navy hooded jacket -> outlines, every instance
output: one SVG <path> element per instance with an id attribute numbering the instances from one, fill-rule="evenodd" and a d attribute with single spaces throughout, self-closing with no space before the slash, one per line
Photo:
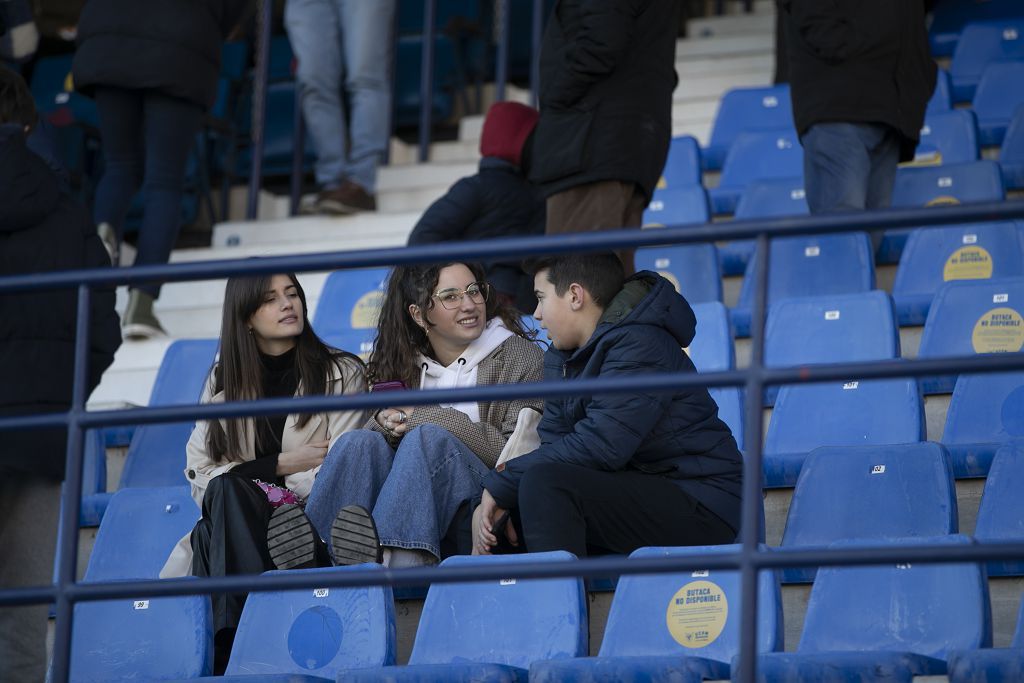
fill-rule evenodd
<path id="1" fill-rule="evenodd" d="M 545 400 L 544 411 L 538 430 L 542 445 L 536 450 L 506 463 L 501 471 L 491 471 L 483 483 L 501 508 L 516 507 L 520 477 L 534 464 L 552 462 L 566 463 L 607 471 L 631 469 L 674 479 L 681 488 L 738 532 L 740 519 L 742 458 L 728 426 L 718 418 L 717 406 L 705 388 L 689 387 L 674 392 L 576 396 Z M 656 274 L 645 270 L 631 277 L 606 309 L 593 335 L 583 347 L 569 353 L 550 347 L 545 356 L 545 380 L 622 376 L 672 372 L 697 372 L 682 347 L 689 346 L 696 332 L 696 318 L 690 306 L 668 281 Z"/>

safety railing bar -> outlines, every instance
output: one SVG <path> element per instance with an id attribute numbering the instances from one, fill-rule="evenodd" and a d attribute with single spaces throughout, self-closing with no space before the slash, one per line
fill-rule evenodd
<path id="1" fill-rule="evenodd" d="M 750 368 L 702 374 L 685 372 L 640 374 L 628 377 L 593 378 L 443 389 L 397 391 L 379 395 L 372 393 L 265 399 L 260 400 L 93 411 L 83 413 L 77 420 L 86 429 L 133 424 L 152 424 L 221 418 L 283 414 L 297 414 L 390 407 L 398 401 L 406 405 L 426 405 L 440 402 L 487 401 L 603 393 L 613 394 L 645 391 L 661 393 L 682 388 L 743 386 L 755 372 L 764 385 L 802 384 L 855 379 L 860 380 L 952 374 L 978 374 L 1024 370 L 1024 353 L 1007 353 L 933 358 L 897 359 L 763 369 L 758 372 Z M 38 415 L 0 418 L 0 431 L 65 425 L 68 420 L 68 413 L 47 413 Z"/>
<path id="2" fill-rule="evenodd" d="M 663 244 L 683 244 L 736 239 L 753 239 L 763 233 L 773 237 L 834 233 L 846 231 L 920 227 L 925 228 L 954 224 L 1024 218 L 1024 200 L 928 209 L 896 209 L 866 213 L 850 213 L 679 226 L 643 230 L 627 229 L 545 236 L 532 236 L 424 245 L 236 259 L 225 259 L 114 269 L 106 268 L 13 276 L 0 279 L 0 293 L 69 287 L 84 283 L 92 285 L 124 285 L 158 281 L 221 280 L 229 276 L 278 273 L 287 271 L 303 272 L 413 264 L 427 262 L 488 259 L 499 253 L 506 259 L 524 258 L 540 254 L 602 251 Z"/>
<path id="3" fill-rule="evenodd" d="M 499 580 L 508 578 L 527 579 L 559 578 L 579 576 L 593 578 L 615 576 L 672 573 L 704 569 L 715 570 L 739 570 L 743 562 L 742 550 L 717 553 L 701 553 L 683 557 L 628 558 L 603 556 L 562 562 L 534 562 L 448 567 L 421 567 L 400 569 L 376 568 L 325 571 L 316 574 L 300 572 L 268 575 L 245 575 L 76 583 L 67 587 L 66 592 L 71 601 L 78 602 L 126 598 L 163 597 L 231 592 L 261 592 L 315 587 L 418 586 L 433 584 Z M 917 546 L 865 545 L 854 548 L 786 549 L 772 548 L 754 553 L 750 561 L 759 571 L 792 567 L 853 566 L 879 566 L 895 563 L 948 564 L 1019 560 L 1024 558 L 1024 543 L 987 543 L 966 545 L 929 544 Z M 0 590 L 0 605 L 46 602 L 55 592 L 46 586 Z"/>

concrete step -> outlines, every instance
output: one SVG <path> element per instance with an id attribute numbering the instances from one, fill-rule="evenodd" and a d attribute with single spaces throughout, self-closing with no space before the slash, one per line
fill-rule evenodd
<path id="1" fill-rule="evenodd" d="M 682 39 L 677 42 L 676 55 L 676 61 L 694 60 L 725 56 L 730 57 L 755 54 L 774 53 L 774 32 L 767 32 L 763 34 L 701 37 Z"/>
<path id="2" fill-rule="evenodd" d="M 235 221 L 220 223 L 213 228 L 212 248 L 251 246 L 265 244 L 288 244 L 299 250 L 306 250 L 302 245 L 306 242 L 335 243 L 339 249 L 369 248 L 404 243 L 409 233 L 421 215 L 421 211 L 392 213 L 364 213 L 341 217 L 315 216 L 285 217 L 251 222 Z M 201 250 L 184 250 L 173 254 L 172 261 L 180 257 L 191 261 L 208 252 Z M 220 258 L 231 258 L 230 252 L 225 252 Z"/>
<path id="3" fill-rule="evenodd" d="M 773 34 L 775 22 L 775 13 L 773 5 L 769 11 L 759 13 L 690 19 L 687 23 L 687 34 L 689 39 L 706 39 L 714 37 L 723 37 Z"/>

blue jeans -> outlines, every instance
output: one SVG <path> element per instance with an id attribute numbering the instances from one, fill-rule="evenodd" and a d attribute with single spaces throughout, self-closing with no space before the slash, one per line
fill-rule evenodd
<path id="1" fill-rule="evenodd" d="M 377 166 L 383 161 L 388 142 L 391 116 L 391 37 L 395 13 L 395 0 L 286 0 L 285 24 L 298 64 L 297 74 L 305 122 L 317 154 L 315 171 L 317 182 L 326 189 L 336 187 L 347 179 L 361 186 L 372 195 L 375 191 Z"/>
<path id="2" fill-rule="evenodd" d="M 123 223 L 134 195 L 141 185 L 143 190 L 144 214 L 138 238 L 136 265 L 166 264 L 181 228 L 181 202 L 187 161 L 203 121 L 204 111 L 199 105 L 151 90 L 132 90 L 98 86 L 95 91 L 106 168 L 96 190 L 94 219 L 97 224 L 106 222 L 112 225 L 120 238 L 123 233 Z M 159 294 L 160 286 L 145 284 L 136 287 L 156 298 Z"/>
<path id="3" fill-rule="evenodd" d="M 871 209 L 888 207 L 891 203 L 899 155 L 900 140 L 896 130 L 883 124 L 831 122 L 815 124 L 801 137 L 804 153 L 804 177 L 806 197 L 811 213 Z"/>
<path id="4" fill-rule="evenodd" d="M 462 505 L 481 493 L 483 479 L 488 470 L 471 450 L 444 428 L 433 425 L 422 425 L 407 433 L 396 450 L 392 449 L 381 434 L 370 430 L 356 430 L 342 435 L 330 450 L 316 478 L 306 505 L 306 513 L 321 537 L 329 542 L 332 523 L 342 507 L 359 504 L 371 511 L 383 546 L 424 550 L 441 559 L 441 541 Z"/>

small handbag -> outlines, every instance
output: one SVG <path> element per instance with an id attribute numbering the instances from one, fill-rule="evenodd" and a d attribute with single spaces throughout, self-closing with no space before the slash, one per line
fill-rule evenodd
<path id="1" fill-rule="evenodd" d="M 264 492 L 267 496 L 267 499 L 272 508 L 277 508 L 287 504 L 300 505 L 304 505 L 304 502 L 291 490 L 272 483 L 267 483 L 257 479 L 253 482 L 258 485 Z"/>

